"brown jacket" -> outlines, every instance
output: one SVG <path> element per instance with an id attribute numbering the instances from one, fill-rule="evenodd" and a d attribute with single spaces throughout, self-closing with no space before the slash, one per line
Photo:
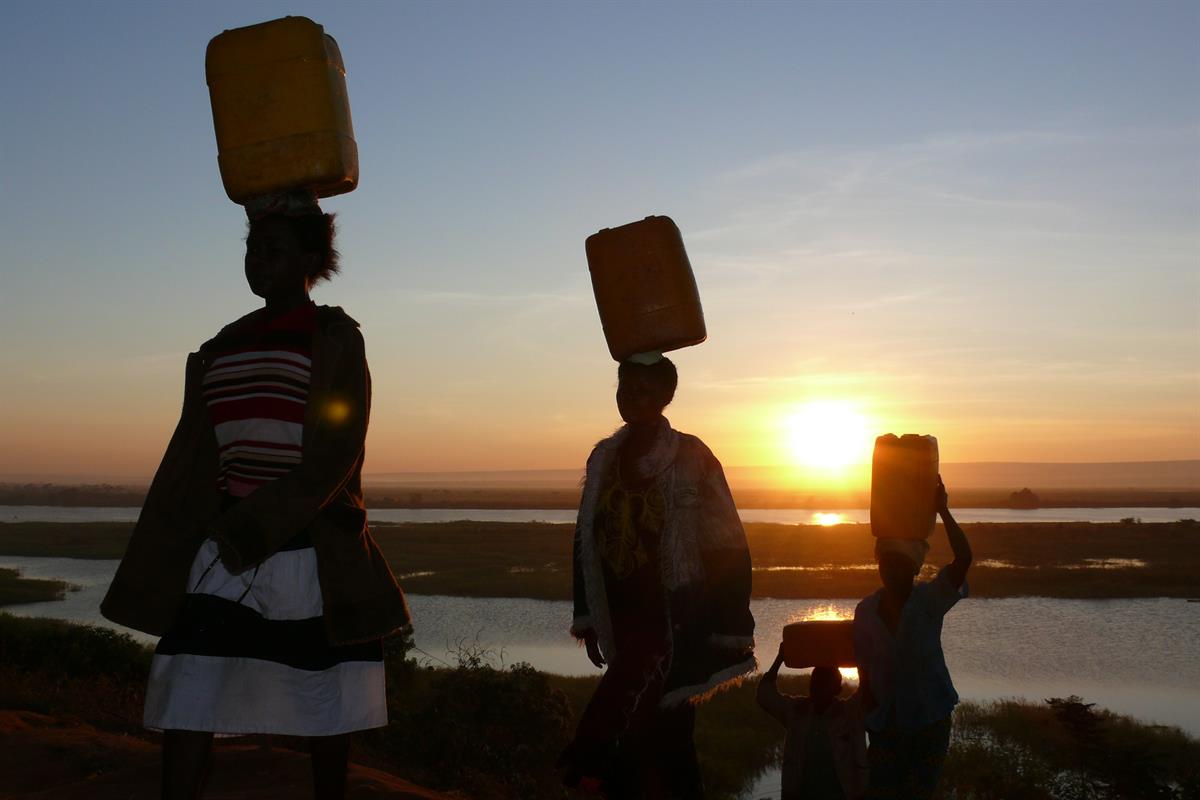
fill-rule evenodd
<path id="1" fill-rule="evenodd" d="M 210 536 L 218 541 L 226 568 L 235 574 L 262 562 L 295 535 L 308 527 L 316 554 L 326 630 L 333 645 L 376 639 L 411 624 L 405 599 L 368 528 L 360 483 L 370 404 L 370 377 L 358 324 L 338 307 L 320 306 L 313 341 L 311 381 L 304 422 L 302 462 L 289 473 L 262 486 L 222 514 L 218 480 L 217 442 L 202 394 L 202 380 L 215 351 L 224 339 L 261 311 L 234 322 L 188 357 L 182 415 L 151 485 L 127 549 L 100 609 L 109 620 L 154 635 L 162 635 L 173 624 L 185 594 L 191 565 L 202 542 Z"/>

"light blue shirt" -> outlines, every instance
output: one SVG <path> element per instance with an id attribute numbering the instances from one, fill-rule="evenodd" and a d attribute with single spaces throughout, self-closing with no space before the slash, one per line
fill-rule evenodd
<path id="1" fill-rule="evenodd" d="M 869 688 L 878 705 L 865 717 L 868 730 L 883 731 L 891 724 L 903 731 L 915 731 L 949 716 L 959 699 L 946 666 L 941 643 L 943 616 L 968 592 L 966 580 L 960 590 L 954 587 L 944 568 L 933 581 L 915 584 L 902 610 L 895 637 L 888 629 L 879 613 L 880 602 L 885 592 L 882 588 L 862 600 L 856 607 L 853 630 L 857 663 L 866 670 Z"/>

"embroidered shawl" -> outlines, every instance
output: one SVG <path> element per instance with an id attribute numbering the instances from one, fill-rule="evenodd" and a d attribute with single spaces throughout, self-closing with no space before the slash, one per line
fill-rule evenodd
<path id="1" fill-rule="evenodd" d="M 711 693 L 739 681 L 755 669 L 753 630 L 754 621 L 749 608 L 751 569 L 745 534 L 719 461 L 698 438 L 674 430 L 664 418 L 640 467 L 642 474 L 652 476 L 665 498 L 665 519 L 660 547 L 662 581 L 671 634 L 672 659 L 662 706 L 699 701 Z M 602 653 L 609 662 L 616 656 L 611 618 L 594 527 L 599 497 L 629 430 L 627 425 L 597 444 L 588 460 L 574 540 L 574 619 L 570 632 L 580 639 L 587 630 L 594 630 Z"/>

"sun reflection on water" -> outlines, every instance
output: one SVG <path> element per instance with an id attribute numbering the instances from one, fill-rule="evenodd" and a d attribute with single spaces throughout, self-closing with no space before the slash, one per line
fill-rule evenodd
<path id="1" fill-rule="evenodd" d="M 823 526 L 832 526 L 842 524 L 845 522 L 844 514 L 831 512 L 814 512 L 811 519 L 812 524 Z"/>
<path id="2" fill-rule="evenodd" d="M 854 616 L 851 611 L 841 609 L 830 603 L 811 608 L 802 613 L 790 615 L 787 623 L 821 620 L 829 620 L 833 621 L 850 619 Z"/>

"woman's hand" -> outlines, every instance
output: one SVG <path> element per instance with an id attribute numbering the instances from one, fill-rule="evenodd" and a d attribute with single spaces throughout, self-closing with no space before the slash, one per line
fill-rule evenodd
<path id="1" fill-rule="evenodd" d="M 939 514 L 943 516 L 949 514 L 948 501 L 948 493 L 939 474 L 936 490 L 936 508 Z"/>
<path id="2" fill-rule="evenodd" d="M 607 664 L 599 648 L 597 636 L 594 630 L 589 630 L 583 633 L 584 642 L 589 660 L 598 668 L 602 668 Z"/>

